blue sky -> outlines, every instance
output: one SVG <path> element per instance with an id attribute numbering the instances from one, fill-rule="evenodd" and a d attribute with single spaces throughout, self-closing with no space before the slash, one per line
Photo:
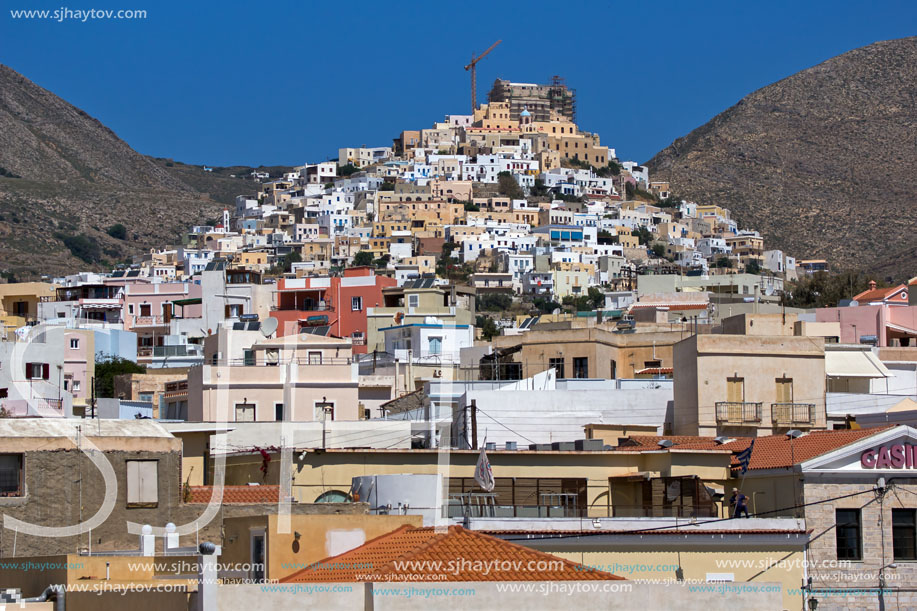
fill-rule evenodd
<path id="1" fill-rule="evenodd" d="M 843 52 L 877 41 L 917 34 L 917 4 L 910 2 L 669 2 L 415 2 L 201 2 L 152 0 L 4 0 L 0 23 L 0 61 L 96 117 L 141 153 L 206 164 L 296 164 L 336 157 L 338 146 L 387 145 L 400 130 L 426 128 L 446 114 L 468 113 L 470 80 L 463 67 L 473 52 L 481 52 L 497 39 L 504 40 L 478 67 L 478 99 L 483 102 L 495 77 L 540 83 L 559 73 L 577 90 L 579 125 L 598 134 L 621 158 L 642 161 L 756 89 Z M 9 10 L 61 9 L 146 9 L 146 20 L 49 21 L 12 19 Z"/>

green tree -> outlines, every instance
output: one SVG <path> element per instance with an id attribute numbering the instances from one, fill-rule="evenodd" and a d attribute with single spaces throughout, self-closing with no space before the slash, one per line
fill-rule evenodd
<path id="1" fill-rule="evenodd" d="M 511 173 L 507 171 L 503 171 L 498 174 L 498 191 L 501 196 L 510 198 L 511 199 L 523 199 L 525 196 L 524 192 L 516 181 Z"/>
<path id="2" fill-rule="evenodd" d="M 507 310 L 511 307 L 513 300 L 510 295 L 503 293 L 486 293 L 477 298 L 477 308 L 483 311 L 489 311 L 498 312 Z"/>
<path id="3" fill-rule="evenodd" d="M 288 273 L 292 271 L 292 264 L 297 263 L 302 261 L 302 258 L 299 252 L 295 251 L 291 251 L 291 252 L 285 255 L 282 260 L 282 266 L 284 273 Z"/>
<path id="4" fill-rule="evenodd" d="M 54 236 L 62 241 L 67 248 L 71 251 L 72 255 L 87 263 L 93 264 L 99 262 L 101 258 L 101 249 L 97 241 L 90 238 L 84 234 L 74 235 L 69 235 L 58 233 Z"/>
<path id="5" fill-rule="evenodd" d="M 593 310 L 603 309 L 605 305 L 605 294 L 599 287 L 589 287 L 587 293 L 587 297 L 590 302 L 591 308 Z"/>
<path id="6" fill-rule="evenodd" d="M 348 164 L 339 167 L 337 171 L 337 175 L 341 177 L 348 177 L 355 173 L 360 171 L 360 168 L 358 168 L 349 162 Z"/>
<path id="7" fill-rule="evenodd" d="M 651 249 L 654 255 L 658 257 L 664 257 L 666 252 L 666 246 L 660 242 L 657 242 L 652 245 Z"/>
<path id="8" fill-rule="evenodd" d="M 394 191 L 395 187 L 394 183 L 389 181 L 385 181 L 379 186 L 379 191 Z"/>
<path id="9" fill-rule="evenodd" d="M 645 245 L 651 242 L 654 238 L 652 233 L 646 226 L 640 226 L 637 230 L 633 232 L 638 238 L 640 245 Z"/>
<path id="10" fill-rule="evenodd" d="M 494 337 L 500 335 L 500 331 L 494 320 L 489 317 L 481 315 L 476 316 L 476 326 L 482 330 L 482 336 L 484 340 L 489 341 Z"/>
<path id="11" fill-rule="evenodd" d="M 561 304 L 552 299 L 538 296 L 533 299 L 534 306 L 541 312 L 545 314 L 550 314 L 556 309 L 561 308 Z"/>
<path id="12" fill-rule="evenodd" d="M 356 254 L 353 260 L 353 266 L 371 266 L 373 263 L 373 258 L 372 254 L 368 251 L 362 250 Z"/>
<path id="13" fill-rule="evenodd" d="M 761 274 L 761 268 L 759 263 L 757 260 L 751 259 L 745 267 L 745 273 L 756 275 Z"/>
<path id="14" fill-rule="evenodd" d="M 536 178 L 534 182 L 534 186 L 530 188 L 530 195 L 537 197 L 544 196 L 548 195 L 549 191 L 545 184 L 543 180 Z"/>
<path id="15" fill-rule="evenodd" d="M 480 206 L 471 202 L 465 202 L 464 205 L 464 210 L 467 211 L 480 211 Z"/>
<path id="16" fill-rule="evenodd" d="M 121 240 L 125 240 L 127 237 L 127 229 L 123 224 L 117 223 L 108 228 L 107 233 L 112 237 Z"/>
<path id="17" fill-rule="evenodd" d="M 114 377 L 118 375 L 134 373 L 146 373 L 146 367 L 124 358 L 99 353 L 96 357 L 95 370 L 95 389 L 97 397 L 106 398 L 115 398 L 114 391 Z"/>

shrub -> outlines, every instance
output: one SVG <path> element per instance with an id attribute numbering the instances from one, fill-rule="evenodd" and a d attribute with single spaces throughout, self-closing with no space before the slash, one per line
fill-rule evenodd
<path id="1" fill-rule="evenodd" d="M 63 242 L 65 246 L 69 249 L 72 255 L 87 263 L 95 263 L 99 261 L 101 257 L 101 250 L 99 244 L 84 234 L 74 235 L 68 235 L 56 232 L 55 237 Z"/>
<path id="2" fill-rule="evenodd" d="M 126 227 L 122 224 L 118 223 L 113 225 L 107 229 L 107 233 L 112 237 L 121 240 L 125 240 L 127 237 L 127 231 Z"/>

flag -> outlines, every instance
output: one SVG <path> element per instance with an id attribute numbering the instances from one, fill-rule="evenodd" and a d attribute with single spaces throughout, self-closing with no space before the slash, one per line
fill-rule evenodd
<path id="1" fill-rule="evenodd" d="M 486 443 L 486 439 L 482 445 L 474 474 L 474 478 L 480 487 L 487 492 L 491 492 L 494 488 L 495 483 L 490 463 L 486 455 L 485 449 Z"/>
<path id="2" fill-rule="evenodd" d="M 736 456 L 742 468 L 741 470 L 741 474 L 744 475 L 748 469 L 748 466 L 752 455 L 754 444 L 754 440 L 752 440 L 750 445 Z"/>

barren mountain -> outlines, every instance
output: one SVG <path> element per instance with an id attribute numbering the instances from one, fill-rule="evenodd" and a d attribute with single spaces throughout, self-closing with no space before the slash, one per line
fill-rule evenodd
<path id="1" fill-rule="evenodd" d="M 179 243 L 181 234 L 192 224 L 218 217 L 232 190 L 241 193 L 252 190 L 251 183 L 198 171 L 202 176 L 197 189 L 181 179 L 182 174 L 135 151 L 100 122 L 7 67 L 0 65 L 0 272 L 12 271 L 22 278 L 40 274 L 68 273 L 89 267 L 103 268 L 158 247 Z M 127 234 L 122 238 L 112 237 L 107 230 L 115 224 L 123 224 Z"/>
<path id="2" fill-rule="evenodd" d="M 665 149 L 648 162 L 652 179 L 669 180 L 676 195 L 727 206 L 742 225 L 760 230 L 768 248 L 779 248 L 798 258 L 826 258 L 836 266 L 869 268 L 895 277 L 913 275 L 917 261 L 917 37 L 877 43 L 845 53 L 754 92 Z"/>

